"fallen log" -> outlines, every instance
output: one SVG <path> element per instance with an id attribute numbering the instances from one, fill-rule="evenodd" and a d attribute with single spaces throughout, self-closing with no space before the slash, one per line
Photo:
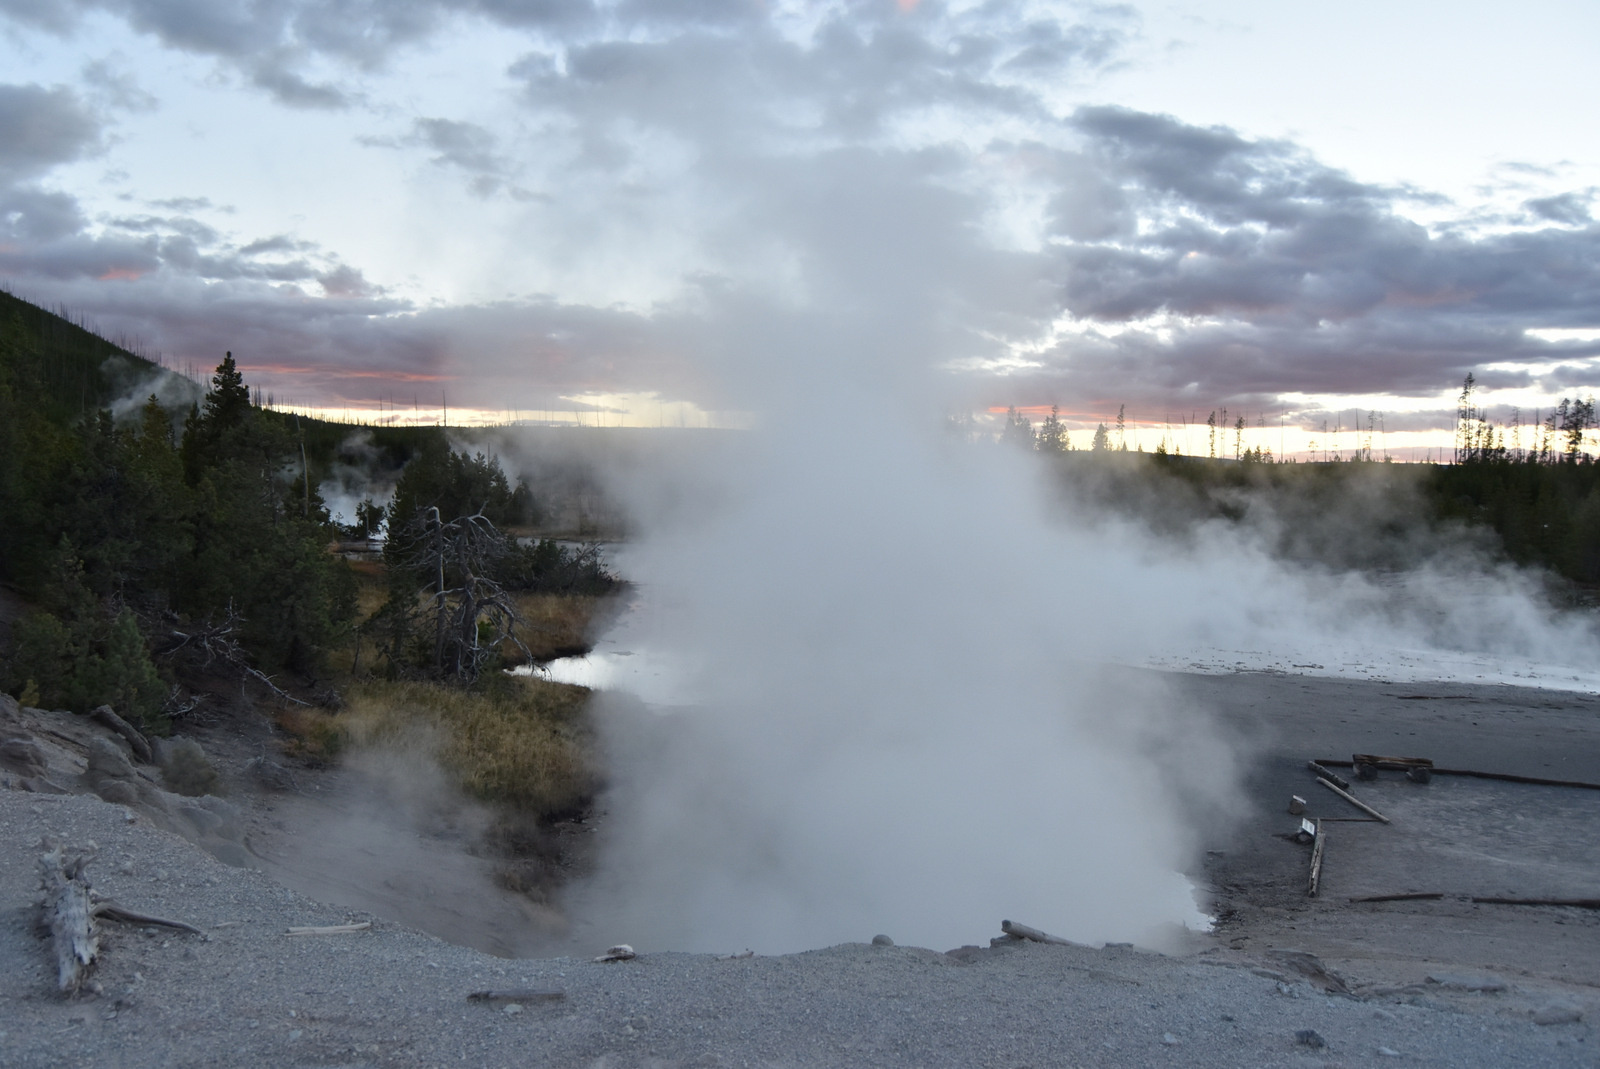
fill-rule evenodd
<path id="1" fill-rule="evenodd" d="M 90 717 L 115 732 L 127 742 L 142 763 L 151 764 L 153 760 L 152 751 L 147 739 L 135 728 L 120 716 L 108 705 L 101 705 L 91 711 Z"/>
<path id="2" fill-rule="evenodd" d="M 1030 941 L 1054 945 L 1079 946 L 1083 945 L 1010 920 L 1003 920 L 1001 926 L 1003 932 L 1014 937 Z"/>
<path id="3" fill-rule="evenodd" d="M 1327 780 L 1319 778 L 1318 783 L 1377 820 L 1386 824 L 1392 823 L 1388 818 L 1344 790 Z"/>
<path id="4" fill-rule="evenodd" d="M 1526 898 L 1504 897 L 1474 897 L 1470 900 L 1476 904 L 1492 904 L 1567 907 L 1600 910 L 1600 899 L 1592 898 Z"/>
<path id="5" fill-rule="evenodd" d="M 75 994 L 87 983 L 98 957 L 99 937 L 95 927 L 89 882 L 83 872 L 95 857 L 94 847 L 68 856 L 60 843 L 46 841 L 42 845 L 47 849 L 40 862 L 44 895 L 43 908 L 45 925 L 51 933 L 58 966 L 58 989 L 65 994 Z"/>
<path id="6" fill-rule="evenodd" d="M 539 989 L 509 989 L 505 990 L 488 990 L 472 992 L 466 996 L 468 1000 L 484 1002 L 511 1002 L 520 1003 L 564 1000 L 566 996 L 564 991 L 556 989 L 545 990 Z"/>
<path id="7" fill-rule="evenodd" d="M 354 933 L 369 930 L 373 924 L 369 921 L 323 926 L 300 926 L 290 927 L 285 934 L 296 937 L 332 935 Z"/>
<path id="8" fill-rule="evenodd" d="M 1352 897 L 1348 899 L 1352 903 L 1374 903 L 1396 901 L 1440 900 L 1445 897 L 1443 893 L 1435 892 L 1419 892 L 1417 893 L 1402 893 Z"/>
<path id="9" fill-rule="evenodd" d="M 1325 837 L 1320 819 L 1315 822 L 1314 843 L 1310 867 L 1307 893 L 1309 897 L 1317 897 L 1319 889 L 1319 884 L 1324 855 Z"/>

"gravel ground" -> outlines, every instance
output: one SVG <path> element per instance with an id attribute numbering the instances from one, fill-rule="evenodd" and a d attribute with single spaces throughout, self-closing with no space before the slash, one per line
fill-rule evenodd
<path id="1" fill-rule="evenodd" d="M 44 796 L 6 791 L 0 802 L 0 1062 L 7 1066 L 561 1066 L 1299 1066 L 1419 1063 L 1453 1066 L 1594 1066 L 1600 1042 L 1587 1020 L 1540 1026 L 1515 982 L 1503 991 L 1467 991 L 1484 978 L 1472 973 L 1360 997 L 1325 992 L 1313 959 L 1268 952 L 1254 959 L 1218 945 L 1185 960 L 1134 951 L 1031 944 L 951 951 L 852 944 L 791 956 L 726 959 L 666 953 L 608 965 L 582 959 L 506 960 L 454 946 L 378 918 L 369 931 L 343 936 L 289 937 L 287 928 L 367 919 L 325 906 L 274 884 L 257 871 L 229 867 L 123 808 L 86 796 Z M 206 938 L 161 929 L 108 925 L 97 994 L 66 1000 L 54 994 L 47 947 L 34 931 L 37 844 L 45 834 L 100 847 L 90 873 L 97 889 L 130 908 L 194 923 Z M 465 997 L 481 989 L 560 990 L 560 1000 L 480 1003 Z"/>
<path id="2" fill-rule="evenodd" d="M 231 788 L 245 839 L 198 833 L 175 798 L 142 812 L 86 795 L 0 790 L 0 1068 L 58 1066 L 1037 1066 L 1600 1066 L 1600 912 L 1474 905 L 1471 894 L 1593 897 L 1600 892 L 1600 792 L 1439 778 L 1425 787 L 1391 776 L 1355 787 L 1395 824 L 1331 824 L 1322 896 L 1305 897 L 1308 849 L 1289 840 L 1288 795 L 1302 794 L 1321 817 L 1352 816 L 1349 806 L 1315 787 L 1303 761 L 1376 750 L 1433 757 L 1441 765 L 1600 781 L 1600 697 L 1510 688 L 1353 682 L 1258 674 L 1165 677 L 1184 694 L 1230 721 L 1256 746 L 1246 777 L 1251 813 L 1216 834 L 1196 879 L 1210 891 L 1221 923 L 1177 958 L 1134 950 L 1033 944 L 927 949 L 857 943 L 788 956 L 735 958 L 663 953 L 607 965 L 576 957 L 514 960 L 443 942 L 390 917 L 448 933 L 462 917 L 500 917 L 435 859 L 402 857 L 395 872 L 360 865 L 301 886 L 378 911 L 323 904 L 235 861 L 240 842 L 330 838 L 335 779 L 292 793 L 252 793 L 236 768 Z M 46 835 L 99 848 L 89 873 L 97 889 L 130 909 L 192 923 L 207 935 L 107 923 L 96 992 L 65 1000 L 55 992 L 51 951 L 35 929 L 38 845 Z M 92 777 L 79 772 L 99 730 L 77 718 L 21 720 L 46 748 L 56 782 L 81 791 Z M 217 731 L 205 743 L 227 773 L 264 743 Z M 372 920 L 369 931 L 290 938 L 288 927 Z M 557 999 L 470 1001 L 467 994 L 484 989 L 559 992 Z M 1350 897 L 1410 891 L 1443 892 L 1439 901 L 1359 904 Z M 381 871 L 380 887 L 348 887 Z"/>

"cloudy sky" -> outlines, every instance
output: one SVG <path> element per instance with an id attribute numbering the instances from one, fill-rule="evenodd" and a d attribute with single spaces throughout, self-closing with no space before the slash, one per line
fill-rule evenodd
<path id="1" fill-rule="evenodd" d="M 1475 370 L 1502 416 L 1593 390 L 1600 373 L 1599 7 L 1590 0 L 1461 3 L 1359 0 L 1333 5 L 1254 0 L 1107 5 L 988 0 L 0 0 L 0 285 L 36 302 L 62 305 L 180 366 L 210 367 L 231 348 L 253 382 L 283 401 L 341 409 L 432 408 L 673 424 L 772 411 L 790 396 L 775 363 L 808 364 L 850 381 L 880 341 L 890 367 L 932 372 L 933 400 L 950 410 L 1053 404 L 1089 422 L 1117 411 L 1155 424 L 1217 409 L 1310 428 L 1380 410 L 1391 431 L 1439 421 L 1463 375 Z M 849 324 L 849 361 L 820 354 L 832 324 Z"/>

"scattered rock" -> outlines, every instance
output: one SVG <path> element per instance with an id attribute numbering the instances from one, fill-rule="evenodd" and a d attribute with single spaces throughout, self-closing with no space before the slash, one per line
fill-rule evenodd
<path id="1" fill-rule="evenodd" d="M 1169 1032 L 1163 1034 L 1161 1041 L 1163 1045 L 1172 1046 L 1180 1045 L 1180 1040 L 1173 1034 Z"/>
<path id="2" fill-rule="evenodd" d="M 871 944 L 877 946 L 895 946 L 894 942 L 892 938 L 885 934 L 877 934 L 872 937 Z"/>
<path id="3" fill-rule="evenodd" d="M 592 959 L 597 962 L 612 962 L 629 960 L 638 956 L 630 944 L 619 944 L 611 947 L 603 954 Z"/>
<path id="4" fill-rule="evenodd" d="M 1427 976 L 1428 982 L 1437 984 L 1446 989 L 1482 993 L 1497 993 L 1506 991 L 1508 986 L 1504 980 L 1492 974 L 1474 974 L 1434 973 Z"/>
<path id="5" fill-rule="evenodd" d="M 1380 1046 L 1376 1049 L 1379 1056 L 1392 1058 L 1401 1057 L 1400 1052 L 1386 1046 Z"/>
<path id="6" fill-rule="evenodd" d="M 523 1005 L 513 1002 L 505 1005 L 503 1012 L 507 1015 L 511 1016 L 520 1015 L 523 1011 Z"/>
<path id="7" fill-rule="evenodd" d="M 1299 1044 L 1315 1050 L 1325 1049 L 1328 1043 L 1315 1029 L 1303 1029 L 1295 1032 L 1295 1040 Z"/>
<path id="8" fill-rule="evenodd" d="M 1534 1010 L 1532 1016 L 1534 1023 L 1541 1025 L 1553 1025 L 1579 1022 L 1583 1016 L 1583 1011 L 1574 1004 L 1563 1001 L 1553 1001 Z"/>

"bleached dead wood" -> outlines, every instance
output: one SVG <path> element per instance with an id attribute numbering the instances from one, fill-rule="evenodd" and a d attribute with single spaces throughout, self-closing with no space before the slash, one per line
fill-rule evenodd
<path id="1" fill-rule="evenodd" d="M 370 929 L 372 925 L 370 921 L 337 925 L 321 926 L 304 926 L 290 927 L 286 933 L 290 936 L 316 936 L 345 934 L 359 932 Z"/>
<path id="2" fill-rule="evenodd" d="M 1003 920 L 1001 926 L 1004 933 L 1011 936 L 1035 942 L 1057 945 L 1076 946 L 1080 945 L 1064 938 L 1055 936 L 1029 926 L 1008 920 Z"/>
<path id="3" fill-rule="evenodd" d="M 1326 779 L 1319 778 L 1318 783 L 1377 820 L 1386 824 L 1392 823 L 1389 819 L 1374 809 Z"/>
<path id="4" fill-rule="evenodd" d="M 135 728 L 120 716 L 108 705 L 101 705 L 92 710 L 90 714 L 91 718 L 109 728 L 125 740 L 139 759 L 146 764 L 152 763 L 152 750 L 146 738 Z"/>
<path id="5" fill-rule="evenodd" d="M 90 888 L 84 870 L 95 857 L 96 849 L 92 843 L 82 852 L 68 854 L 60 843 L 48 841 L 42 844 L 46 850 L 40 862 L 44 894 L 44 922 L 51 934 L 58 967 L 58 990 L 68 994 L 77 993 L 88 980 L 98 957 L 99 943 L 92 906 Z"/>

